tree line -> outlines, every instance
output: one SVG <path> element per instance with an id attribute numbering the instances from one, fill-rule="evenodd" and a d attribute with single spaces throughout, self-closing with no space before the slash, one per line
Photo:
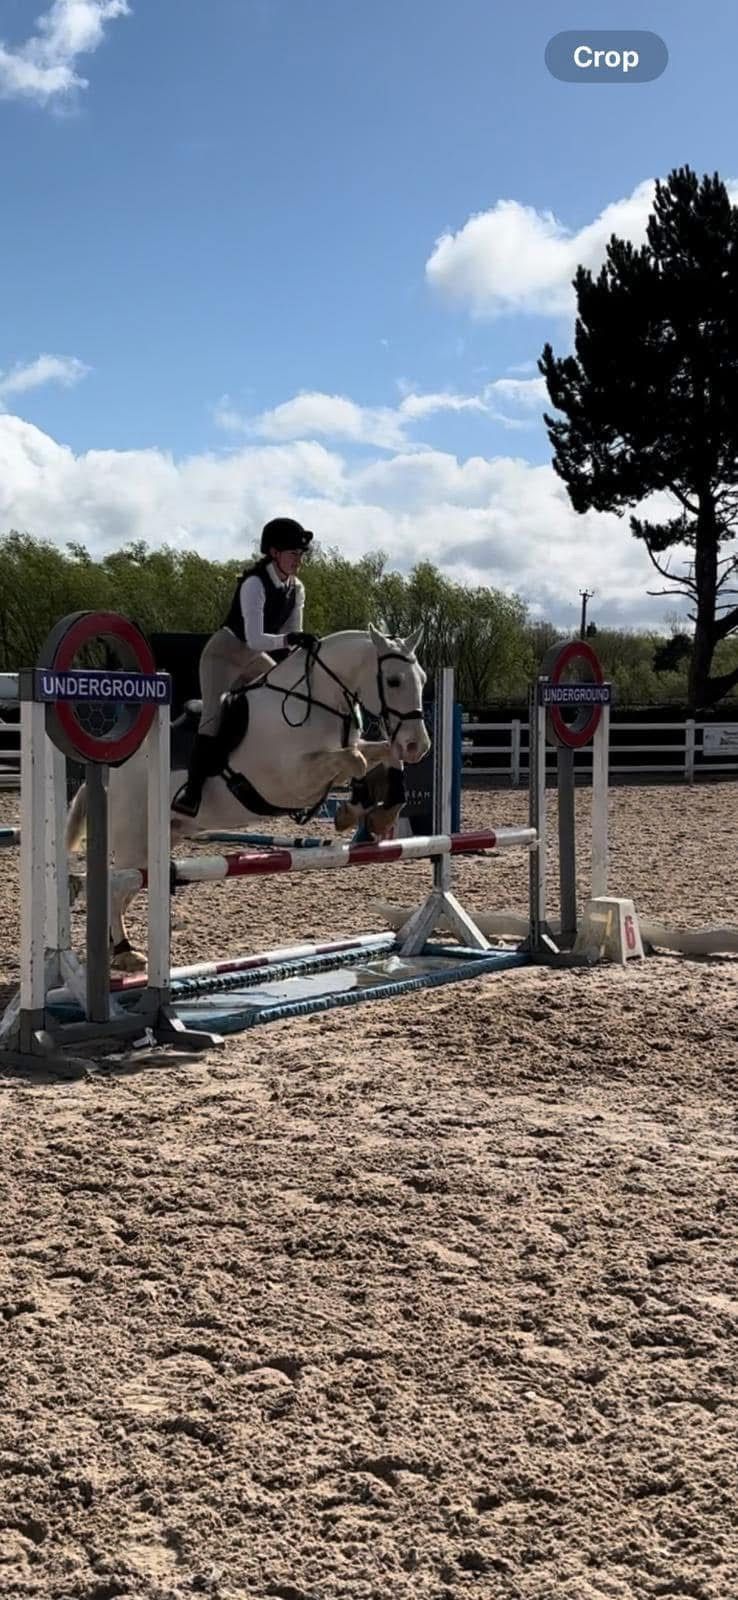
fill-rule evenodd
<path id="1" fill-rule="evenodd" d="M 334 551 L 318 549 L 302 567 L 306 593 L 306 626 L 320 635 L 346 628 L 364 628 L 372 621 L 394 636 L 408 634 L 421 622 L 425 630 L 420 656 L 429 675 L 442 665 L 454 666 L 459 700 L 467 706 L 524 703 L 528 686 L 550 644 L 570 636 L 548 623 L 532 620 L 522 600 L 488 587 L 473 588 L 453 582 L 427 561 L 419 563 L 407 576 L 387 569 L 387 558 L 378 553 L 352 562 Z M 11 671 L 34 664 L 46 637 L 60 617 L 79 610 L 114 610 L 130 617 L 146 634 L 180 631 L 207 635 L 223 623 L 236 581 L 248 560 L 210 561 L 196 552 L 134 543 L 95 560 L 84 547 L 72 543 L 64 549 L 26 534 L 12 532 L 0 540 L 0 671 Z M 592 639 L 621 705 L 686 704 L 690 641 L 686 635 L 600 629 Z M 726 674 L 738 669 L 738 640 L 732 638 L 719 645 L 716 662 Z M 735 689 L 728 699 L 738 703 Z"/>

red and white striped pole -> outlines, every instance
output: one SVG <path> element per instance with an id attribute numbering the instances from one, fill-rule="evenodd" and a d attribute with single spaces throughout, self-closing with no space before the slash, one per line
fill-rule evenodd
<path id="1" fill-rule="evenodd" d="M 296 850 L 244 851 L 222 855 L 177 859 L 172 862 L 172 880 L 175 886 L 223 880 L 236 877 L 261 876 L 293 872 L 329 871 L 345 868 L 486 852 L 511 848 L 531 849 L 536 845 L 536 829 L 518 827 L 445 835 L 417 836 L 371 843 L 337 845 L 314 851 Z M 148 872 L 137 869 L 125 869 L 113 874 L 113 882 L 127 893 L 148 886 Z"/>

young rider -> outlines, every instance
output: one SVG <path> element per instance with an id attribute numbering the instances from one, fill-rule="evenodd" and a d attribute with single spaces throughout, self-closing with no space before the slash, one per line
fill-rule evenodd
<path id="1" fill-rule="evenodd" d="M 172 811 L 188 817 L 197 816 L 205 782 L 218 766 L 216 755 L 222 695 L 265 674 L 275 665 L 275 653 L 316 644 L 316 636 L 302 631 L 305 589 L 297 574 L 314 535 L 293 519 L 281 517 L 266 523 L 260 541 L 261 560 L 240 575 L 226 620 L 204 647 L 199 666 L 202 706 L 202 714 L 191 757 L 187 782 L 173 802 Z"/>

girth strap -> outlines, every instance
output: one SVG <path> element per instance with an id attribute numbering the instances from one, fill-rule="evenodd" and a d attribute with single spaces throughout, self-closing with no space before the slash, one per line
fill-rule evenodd
<path id="1" fill-rule="evenodd" d="M 316 803 L 310 808 L 295 809 L 275 806 L 266 801 L 259 793 L 251 782 L 244 774 L 236 772 L 226 764 L 222 770 L 221 775 L 230 793 L 245 809 L 256 816 L 265 817 L 287 816 L 299 825 L 303 825 L 311 820 L 321 808 L 331 789 L 331 784 Z"/>

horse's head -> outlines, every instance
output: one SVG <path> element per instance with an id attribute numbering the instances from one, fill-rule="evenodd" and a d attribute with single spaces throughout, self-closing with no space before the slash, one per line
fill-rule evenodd
<path id="1" fill-rule="evenodd" d="M 376 652 L 376 678 L 373 695 L 363 700 L 369 710 L 382 719 L 387 737 L 398 760 L 412 764 L 420 761 L 430 748 L 430 741 L 423 718 L 422 698 L 426 677 L 415 656 L 415 650 L 422 633 L 421 627 L 406 639 L 392 640 L 370 625 L 369 636 Z"/>

